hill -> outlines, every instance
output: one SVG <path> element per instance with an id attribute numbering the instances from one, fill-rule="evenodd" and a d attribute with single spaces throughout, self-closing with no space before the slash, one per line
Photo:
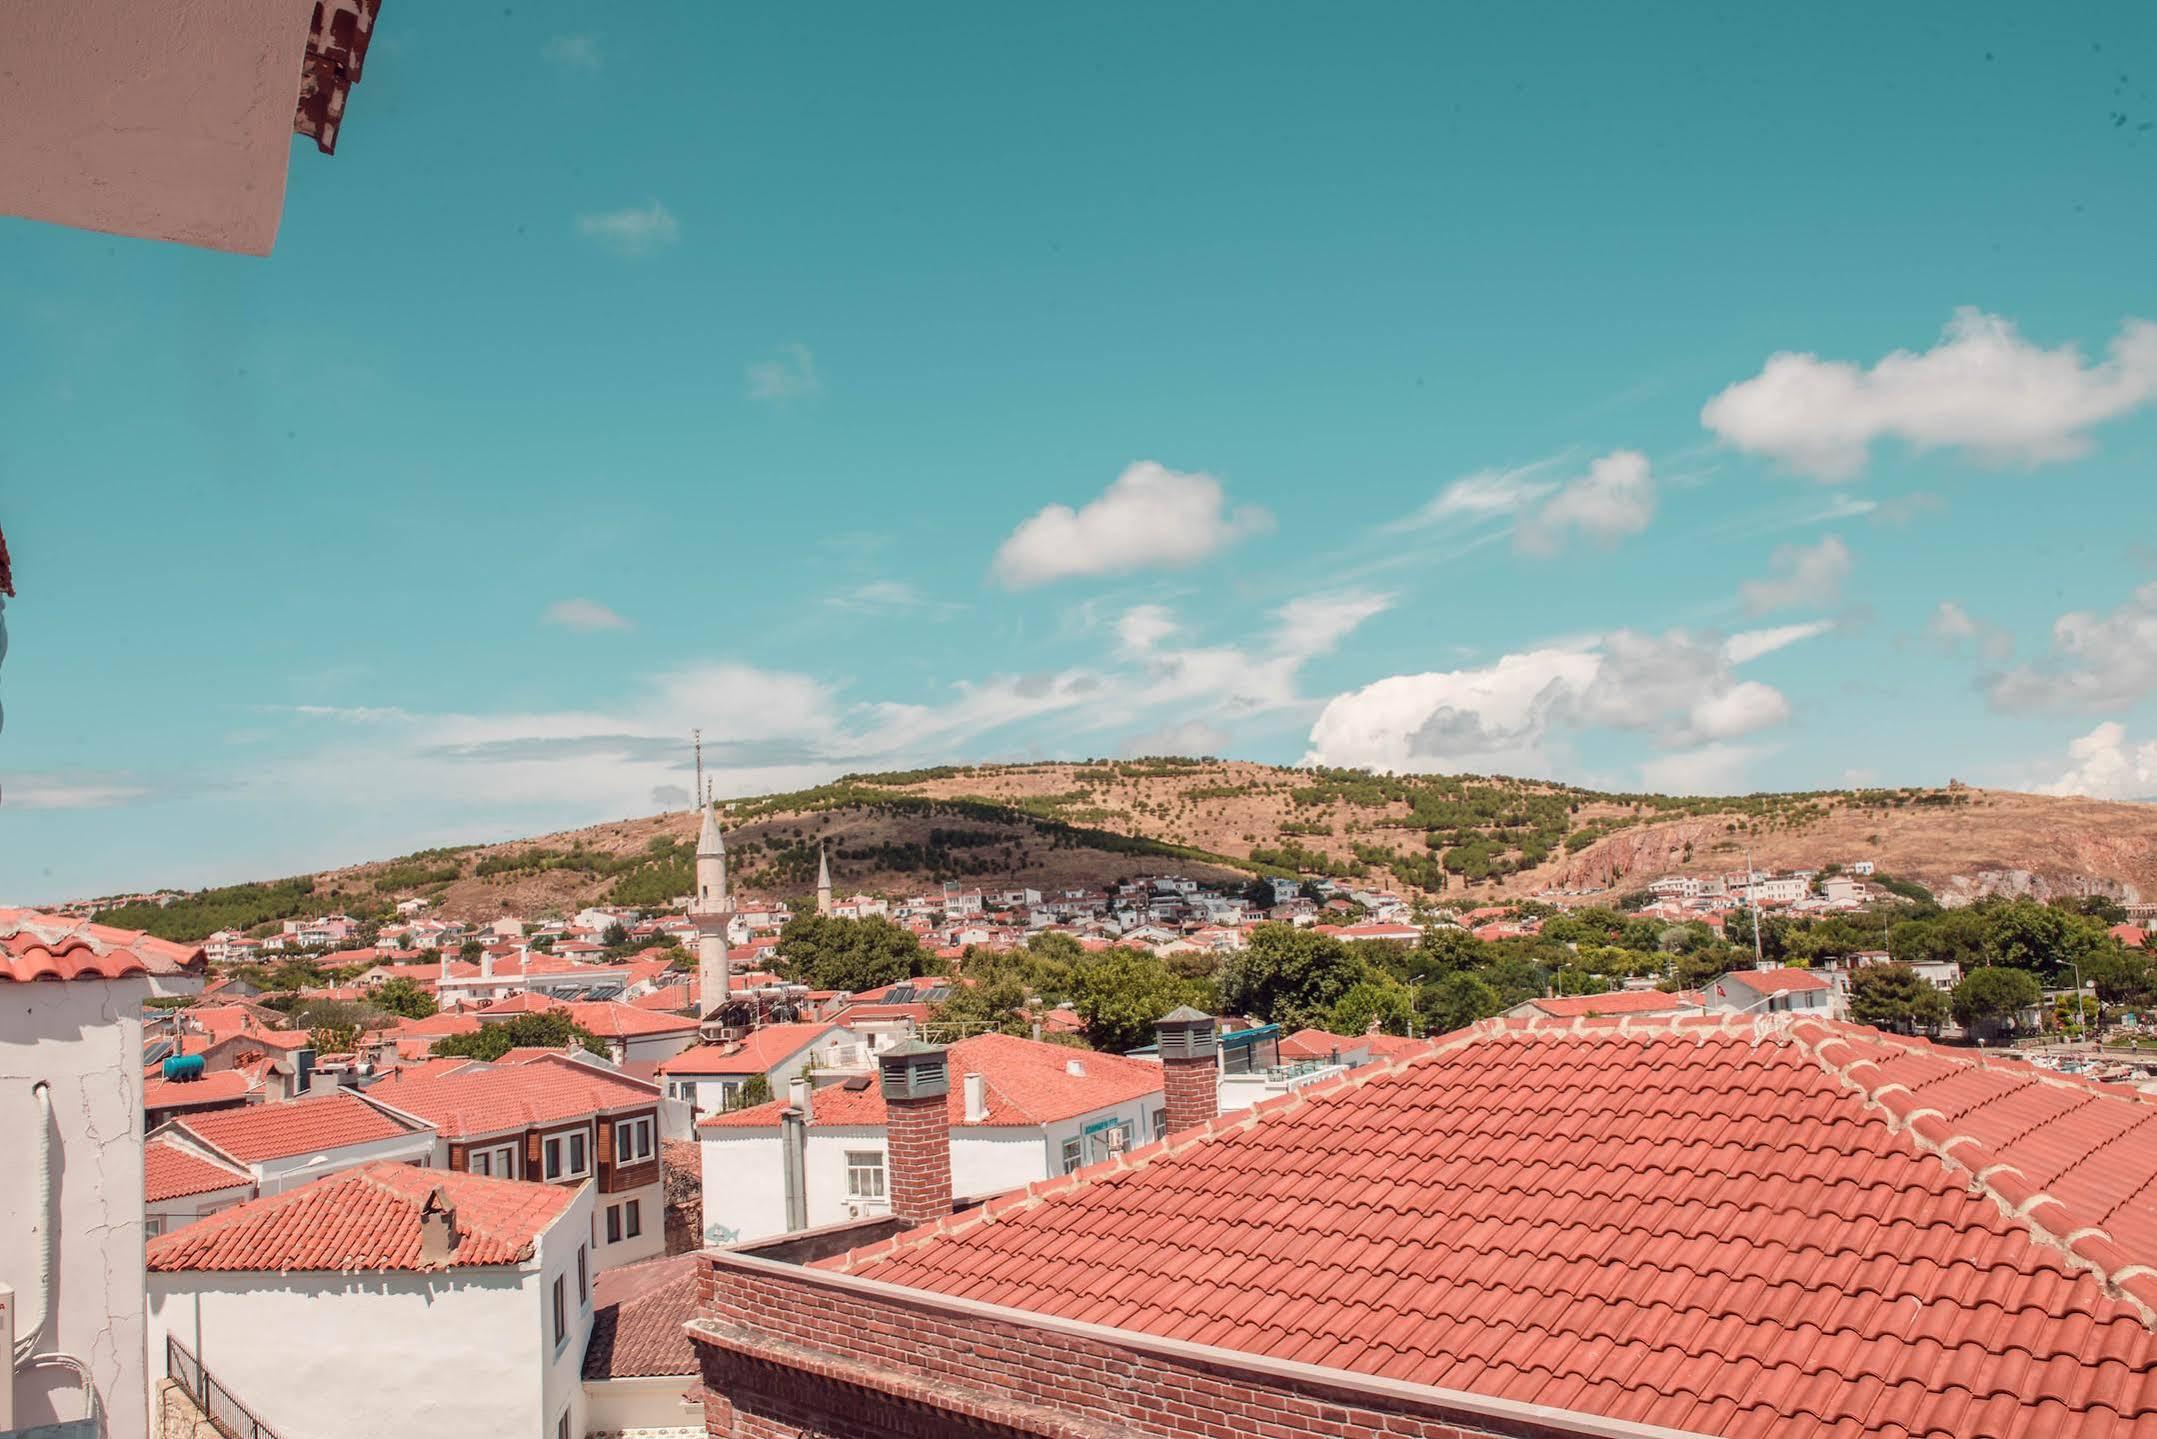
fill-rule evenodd
<path id="1" fill-rule="evenodd" d="M 726 807 L 731 876 L 746 895 L 799 897 L 813 886 L 819 845 L 829 845 L 839 893 L 912 891 L 947 880 L 1051 889 L 1170 869 L 1213 882 L 1309 872 L 1362 878 L 1436 898 L 1507 899 L 1550 890 L 1627 892 L 1665 874 L 1713 874 L 1755 864 L 1772 870 L 1871 859 L 1882 874 L 1923 885 L 1951 905 L 1989 894 L 2157 896 L 2157 806 L 2045 797 L 1959 786 L 1710 797 L 1611 794 L 1541 781 L 1479 776 L 1382 776 L 1360 771 L 1283 769 L 1241 761 L 1165 759 L 969 766 L 850 776 L 817 789 L 734 801 Z M 204 891 L 163 908 L 131 907 L 109 917 L 181 939 L 336 907 L 371 913 L 413 894 L 430 898 L 437 914 L 469 919 L 573 909 L 597 901 L 657 906 L 689 891 L 696 815 L 678 811 L 499 844 L 435 850 L 271 883 Z"/>

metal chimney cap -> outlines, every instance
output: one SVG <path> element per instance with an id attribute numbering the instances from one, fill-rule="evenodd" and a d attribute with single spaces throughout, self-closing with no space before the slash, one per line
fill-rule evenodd
<path id="1" fill-rule="evenodd" d="M 1217 1029 L 1214 1017 L 1185 1004 L 1161 1017 L 1156 1023 L 1158 1053 L 1163 1060 L 1211 1059 L 1215 1057 Z"/>
<path id="2" fill-rule="evenodd" d="M 881 1086 L 885 1098 L 903 1100 L 943 1096 L 949 1093 L 948 1065 L 945 1048 L 909 1041 L 883 1051 L 878 1057 Z"/>

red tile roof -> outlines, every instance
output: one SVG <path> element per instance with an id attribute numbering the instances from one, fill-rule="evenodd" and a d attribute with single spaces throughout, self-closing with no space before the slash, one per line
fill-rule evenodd
<path id="1" fill-rule="evenodd" d="M 146 1111 L 184 1108 L 227 1103 L 244 1098 L 255 1089 L 252 1076 L 244 1070 L 233 1069 L 210 1072 L 190 1081 L 172 1081 L 157 1077 L 145 1077 L 143 1106 Z M 159 1075 L 163 1067 L 159 1065 L 148 1066 L 147 1075 Z"/>
<path id="2" fill-rule="evenodd" d="M 1763 995 L 1769 994 L 1825 990 L 1831 986 L 1827 980 L 1809 970 L 1790 968 L 1734 971 L 1724 976 L 1724 980 L 1738 982 Z"/>
<path id="3" fill-rule="evenodd" d="M 828 1023 L 794 1023 L 764 1026 L 736 1043 L 698 1045 L 660 1062 L 659 1073 L 671 1075 L 735 1075 L 766 1074 L 839 1027 Z"/>
<path id="4" fill-rule="evenodd" d="M 167 1135 L 146 1142 L 144 1149 L 145 1202 L 153 1204 L 168 1200 L 217 1190 L 251 1185 L 251 1176 L 245 1171 L 226 1165 L 183 1147 Z"/>
<path id="5" fill-rule="evenodd" d="M 634 1005 L 616 1001 L 562 1001 L 540 993 L 526 992 L 499 999 L 478 1011 L 482 1015 L 564 1012 L 578 1026 L 599 1038 L 625 1038 L 694 1032 L 698 1027 L 697 1019 L 649 1012 Z"/>
<path id="6" fill-rule="evenodd" d="M 1580 995 L 1539 998 L 1528 1002 L 1540 1013 L 1558 1018 L 1685 1013 L 1699 1010 L 1701 1006 L 1698 992 L 1674 993 L 1648 990 L 1644 991 L 1618 991 L 1595 995 Z"/>
<path id="7" fill-rule="evenodd" d="M 426 1038 L 440 1038 L 463 1034 L 477 1033 L 481 1023 L 474 1014 L 443 1011 L 427 1017 L 407 1020 L 395 1028 L 394 1035 L 399 1040 Z"/>
<path id="8" fill-rule="evenodd" d="M 1342 1036 L 1314 1028 L 1306 1028 L 1283 1037 L 1278 1044 L 1284 1058 L 1301 1059 L 1328 1059 L 1334 1052 L 1349 1053 L 1360 1050 L 1375 1058 L 1384 1058 L 1428 1047 L 1431 1039 L 1367 1033 L 1355 1036 Z"/>
<path id="9" fill-rule="evenodd" d="M 696 1281 L 701 1258 L 693 1253 L 659 1258 L 603 1271 L 593 1280 L 593 1322 L 583 1361 L 583 1377 L 588 1381 L 636 1377 L 692 1376 L 700 1373 L 697 1357 L 683 1326 L 700 1315 Z"/>
<path id="10" fill-rule="evenodd" d="M 1736 1439 L 1805 1434 L 2021 1438 L 2157 1435 L 2157 1204 L 2157 1101 L 1993 1057 L 1818 1019 L 1685 1018 L 1487 1022 L 1417 1055 L 1361 1069 L 826 1264 L 877 1280 L 1233 1350 Z"/>
<path id="11" fill-rule="evenodd" d="M 106 980 L 135 975 L 201 974 L 207 963 L 201 947 L 161 940 L 138 931 L 131 931 L 26 909 L 0 908 L 0 979 L 16 982 L 83 979 Z"/>
<path id="12" fill-rule="evenodd" d="M 1157 1064 L 995 1033 L 973 1036 L 948 1047 L 946 1061 L 950 1080 L 949 1119 L 955 1130 L 976 1123 L 983 1126 L 1032 1127 L 1078 1116 L 1162 1092 L 1163 1070 Z M 880 1086 L 873 1078 L 858 1090 L 850 1084 L 824 1086 L 813 1092 L 811 1126 L 882 1126 L 887 1118 Z M 783 1099 L 706 1118 L 698 1126 L 704 1129 L 777 1128 Z M 977 1072 L 985 1077 L 986 1118 L 975 1123 L 966 1120 L 963 1075 Z M 1083 1072 L 1074 1076 L 1068 1067 L 1075 1062 Z"/>
<path id="13" fill-rule="evenodd" d="M 575 1199 L 577 1189 L 383 1162 L 343 1171 L 278 1194 L 243 1203 L 150 1242 L 146 1254 L 148 1271 L 352 1272 L 514 1264 L 532 1257 L 537 1239 Z M 446 1266 L 431 1266 L 421 1259 L 421 1216 L 430 1195 L 438 1191 L 453 1208 L 459 1240 Z"/>
<path id="14" fill-rule="evenodd" d="M 182 1135 L 235 1161 L 246 1164 L 398 1137 L 414 1132 L 413 1127 L 392 1118 L 351 1093 L 343 1092 L 178 1117 L 172 1122 Z"/>
<path id="15" fill-rule="evenodd" d="M 518 1131 L 626 1109 L 655 1106 L 660 1096 L 655 1086 L 594 1065 L 555 1054 L 522 1063 L 499 1066 L 476 1064 L 443 1073 L 395 1072 L 367 1091 L 372 1099 L 433 1125 L 447 1138 L 464 1138 Z"/>

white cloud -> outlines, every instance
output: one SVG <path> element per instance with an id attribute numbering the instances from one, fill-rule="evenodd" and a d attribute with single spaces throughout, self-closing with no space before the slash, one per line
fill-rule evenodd
<path id="1" fill-rule="evenodd" d="M 1471 522 L 1496 516 L 1517 514 L 1558 487 L 1554 482 L 1535 478 L 1563 458 L 1556 456 L 1512 469 L 1484 469 L 1455 480 L 1414 513 L 1385 525 L 1386 532 L 1399 532 L 1423 528 L 1457 516 Z"/>
<path id="2" fill-rule="evenodd" d="M 1756 747 L 1713 742 L 1694 750 L 1658 757 L 1641 764 L 1641 785 L 1646 792 L 1670 794 L 1727 794 L 1745 790 L 1745 774 L 1752 760 L 1762 752 Z"/>
<path id="3" fill-rule="evenodd" d="M 2129 746 L 2124 725 L 2108 720 L 2068 745 L 2069 766 L 2056 781 L 2036 786 L 2039 793 L 2114 799 L 2145 799 L 2157 795 L 2157 740 Z"/>
<path id="4" fill-rule="evenodd" d="M 1274 645 L 1278 652 L 1302 658 L 1329 652 L 1365 621 L 1393 607 L 1392 595 L 1353 591 L 1301 596 L 1278 609 Z"/>
<path id="5" fill-rule="evenodd" d="M 1116 631 L 1121 649 L 1128 654 L 1144 654 L 1152 651 L 1163 641 L 1177 632 L 1180 626 L 1168 607 L 1157 604 L 1141 604 L 1128 610 L 1117 620 Z"/>
<path id="6" fill-rule="evenodd" d="M 746 366 L 747 392 L 749 399 L 764 402 L 783 402 L 812 396 L 822 392 L 822 382 L 809 347 L 797 341 L 782 346 L 778 357 Z"/>
<path id="7" fill-rule="evenodd" d="M 1797 605 L 1825 605 L 1837 599 L 1853 564 L 1850 552 L 1840 537 L 1828 535 L 1812 546 L 1790 545 L 1778 547 L 1771 557 L 1770 576 L 1741 585 L 1741 596 L 1747 609 L 1754 614 Z"/>
<path id="8" fill-rule="evenodd" d="M 634 258 L 648 255 L 679 242 L 679 222 L 659 200 L 655 199 L 646 205 L 610 212 L 579 215 L 575 221 L 578 232 L 626 257 Z"/>
<path id="9" fill-rule="evenodd" d="M 1522 521 L 1515 534 L 1518 547 L 1531 553 L 1550 554 L 1558 551 L 1574 531 L 1606 545 L 1645 529 L 1653 517 L 1656 499 L 1655 484 L 1648 459 L 1638 451 L 1616 451 L 1592 461 L 1586 474 L 1568 482 Z"/>
<path id="10" fill-rule="evenodd" d="M 2042 666 L 2023 666 L 1990 677 L 1985 684 L 1991 703 L 1998 709 L 2018 711 L 2058 708 L 2100 709 L 2126 705 L 2157 689 L 2157 581 L 2138 587 L 2129 599 L 2109 614 L 2069 612 L 2054 622 L 2050 655 Z"/>
<path id="11" fill-rule="evenodd" d="M 922 595 L 916 587 L 903 581 L 882 580 L 864 583 L 850 590 L 825 597 L 825 604 L 834 608 L 858 613 L 885 614 L 897 612 L 943 619 L 961 612 L 967 607 L 960 603 L 934 600 Z"/>
<path id="12" fill-rule="evenodd" d="M 1568 734 L 1592 730 L 1640 732 L 1665 748 L 1708 746 L 1783 724 L 1792 712 L 1785 695 L 1768 685 L 1736 676 L 1729 642 L 1676 630 L 1659 636 L 1623 630 L 1575 644 L 1559 644 L 1506 656 L 1486 667 L 1385 678 L 1329 701 L 1313 726 L 1305 762 L 1403 771 L 1492 770 L 1520 774 L 1552 773 L 1556 743 Z M 1747 659 L 1807 636 L 1791 634 L 1777 644 L 1752 650 Z"/>
<path id="13" fill-rule="evenodd" d="M 1243 539 L 1271 528 L 1271 516 L 1257 507 L 1227 508 L 1222 484 L 1210 474 L 1174 471 L 1149 460 L 1129 466 L 1100 496 L 1076 511 L 1062 504 L 1050 504 L 1020 524 L 997 551 L 993 574 L 1009 588 L 1022 588 L 1066 578 L 1103 575 L 1149 568 L 1189 567 Z"/>
<path id="14" fill-rule="evenodd" d="M 53 772 L 45 773 L 17 773 L 0 780 L 0 806 L 15 810 L 73 810 L 109 808 L 128 804 L 151 795 L 151 789 L 128 775 L 85 772 Z"/>
<path id="15" fill-rule="evenodd" d="M 542 54 L 545 59 L 565 69 L 590 71 L 601 68 L 602 58 L 597 42 L 592 36 L 581 34 L 565 34 L 550 38 L 543 47 Z"/>
<path id="16" fill-rule="evenodd" d="M 1958 654 L 1970 649 L 1997 664 L 2012 655 L 2014 644 L 2012 636 L 2004 629 L 1976 619 L 1954 601 L 1941 601 L 1928 624 L 1926 633 L 1934 642 L 1949 653 Z"/>
<path id="17" fill-rule="evenodd" d="M 548 605 L 542 613 L 542 622 L 582 633 L 629 630 L 633 627 L 631 622 L 604 605 L 586 598 L 579 597 L 557 601 Z"/>
<path id="18" fill-rule="evenodd" d="M 2089 447 L 2088 429 L 2157 399 L 2157 325 L 2130 318 L 2111 344 L 2108 359 L 2092 366 L 2071 343 L 2049 351 L 2022 338 L 2010 321 L 1967 307 L 1957 310 L 1936 347 L 1922 353 L 1894 351 L 1868 369 L 1803 353 L 1778 352 L 1757 376 L 1727 387 L 1702 408 L 1702 423 L 1728 445 L 1773 459 L 1793 470 L 1832 482 L 1852 479 L 1865 468 L 1874 441 L 1894 436 L 1916 449 L 1957 448 L 1986 463 L 2032 465 L 2076 457 Z"/>
<path id="19" fill-rule="evenodd" d="M 1173 724 L 1130 736 L 1120 748 L 1125 757 L 1156 756 L 1218 757 L 1227 751 L 1229 737 L 1226 731 L 1205 722 L 1193 720 Z"/>
<path id="20" fill-rule="evenodd" d="M 1822 620 L 1738 633 L 1728 638 L 1723 647 L 1724 657 L 1732 664 L 1742 664 L 1804 640 L 1816 637 L 1833 629 L 1833 621 Z"/>

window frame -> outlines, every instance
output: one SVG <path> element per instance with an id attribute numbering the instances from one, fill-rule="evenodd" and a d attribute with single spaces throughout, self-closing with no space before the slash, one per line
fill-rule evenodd
<path id="1" fill-rule="evenodd" d="M 607 1205 L 605 1209 L 606 1242 L 611 1245 L 620 1243 L 623 1237 L 619 1205 Z"/>
<path id="2" fill-rule="evenodd" d="M 621 1206 L 624 1211 L 624 1232 L 626 1240 L 641 1237 L 641 1208 L 639 1200 L 633 1198 L 628 1200 Z"/>
<path id="3" fill-rule="evenodd" d="M 845 1164 L 847 1176 L 847 1200 L 855 1202 L 884 1202 L 888 1200 L 888 1158 L 883 1150 L 845 1151 Z M 873 1179 L 873 1186 L 865 1181 Z"/>
<path id="4" fill-rule="evenodd" d="M 589 1276 L 588 1246 L 579 1244 L 576 1262 L 579 1302 L 580 1309 L 588 1309 L 591 1304 L 591 1291 Z"/>
<path id="5" fill-rule="evenodd" d="M 568 1336 L 566 1293 L 566 1275 L 557 1274 L 552 1281 L 551 1292 L 554 1346 L 558 1352 L 566 1343 Z"/>
<path id="6" fill-rule="evenodd" d="M 1084 1149 L 1083 1136 L 1076 1136 L 1062 1141 L 1060 1153 L 1062 1167 L 1061 1172 L 1068 1175 L 1084 1165 L 1083 1155 Z"/>
<path id="7" fill-rule="evenodd" d="M 580 1128 L 545 1136 L 542 1147 L 543 1175 L 548 1182 L 582 1179 L 591 1175 L 591 1148 L 588 1129 Z"/>
<path id="8" fill-rule="evenodd" d="M 618 1165 L 642 1163 L 651 1160 L 656 1153 L 655 1118 L 649 1114 L 637 1117 L 617 1120 L 613 1123 L 614 1162 Z M 640 1143 L 624 1142 L 639 1139 Z"/>

